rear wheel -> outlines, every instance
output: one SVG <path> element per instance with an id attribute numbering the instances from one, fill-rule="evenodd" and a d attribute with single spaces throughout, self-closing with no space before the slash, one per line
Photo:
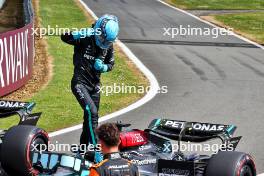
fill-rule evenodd
<path id="1" fill-rule="evenodd" d="M 212 157 L 209 161 L 206 169 L 205 176 L 256 176 L 256 171 L 254 162 L 250 155 L 240 152 L 227 152 L 222 151 L 217 154 L 213 156 Z"/>
<path id="2" fill-rule="evenodd" d="M 22 125 L 18 125 L 20 126 L 15 126 L 10 128 L 7 132 L 4 137 L 2 146 L 1 151 L 1 163 L 4 170 L 10 175 L 36 175 L 37 171 L 33 168 L 31 163 L 32 153 L 35 150 L 39 150 L 40 145 L 44 145 L 48 146 L 48 134 L 43 130 L 39 128 L 32 126 Z"/>

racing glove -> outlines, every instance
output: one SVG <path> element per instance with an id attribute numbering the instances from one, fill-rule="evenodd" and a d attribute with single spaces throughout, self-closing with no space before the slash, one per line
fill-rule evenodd
<path id="1" fill-rule="evenodd" d="M 81 38 L 90 37 L 93 33 L 91 29 L 92 28 L 86 28 L 88 29 L 83 29 L 79 31 L 74 31 L 71 33 L 73 36 L 74 40 L 81 39 Z"/>
<path id="2" fill-rule="evenodd" d="M 104 64 L 102 60 L 97 58 L 96 60 L 95 58 L 94 68 L 98 71 L 100 71 L 102 73 L 107 71 L 108 67 L 106 64 Z"/>

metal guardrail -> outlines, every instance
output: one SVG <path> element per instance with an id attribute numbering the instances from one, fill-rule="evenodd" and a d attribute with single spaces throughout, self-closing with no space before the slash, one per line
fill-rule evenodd
<path id="1" fill-rule="evenodd" d="M 24 0 L 23 4 L 24 18 L 25 24 L 28 24 L 32 22 L 34 17 L 34 12 L 32 4 L 32 1 L 30 0 Z"/>
<path id="2" fill-rule="evenodd" d="M 18 29 L 13 30 L 5 32 L 0 34 L 0 62 L 1 60 L 0 69 L 0 97 L 10 93 L 16 90 L 26 84 L 31 77 L 33 72 L 34 52 L 34 37 L 33 33 L 34 23 L 34 13 L 32 4 L 31 0 L 23 0 L 24 26 Z M 13 63 L 12 68 L 7 66 L 12 62 Z"/>

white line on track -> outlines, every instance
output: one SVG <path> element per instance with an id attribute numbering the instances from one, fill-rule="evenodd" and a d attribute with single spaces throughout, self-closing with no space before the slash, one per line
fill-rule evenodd
<path id="1" fill-rule="evenodd" d="M 181 12 L 194 18 L 200 21 L 216 28 L 220 28 L 220 27 L 212 23 L 202 19 L 184 10 L 180 9 L 165 2 L 161 0 L 156 0 L 159 2 L 163 4 L 176 10 Z M 244 37 L 239 35 L 235 33 L 232 33 L 232 35 L 242 40 L 258 47 L 264 50 L 264 46 L 261 45 Z M 228 32 L 227 30 L 224 31 Z"/>
<path id="2" fill-rule="evenodd" d="M 216 28 L 220 28 L 220 27 L 214 24 L 204 20 L 184 10 L 180 9 L 165 2 L 161 0 L 156 0 L 159 2 L 163 4 L 176 10 L 181 12 L 194 18 L 200 21 Z M 232 35 L 240 39 L 256 46 L 264 50 L 264 47 L 261 45 L 244 37 L 234 33 Z M 264 176 L 264 173 L 260 174 L 256 175 L 258 176 Z"/>
<path id="3" fill-rule="evenodd" d="M 146 76 L 150 83 L 150 89 L 145 96 L 136 102 L 132 104 L 127 107 L 115 112 L 105 116 L 99 118 L 99 122 L 102 122 L 116 117 L 126 113 L 139 107 L 151 100 L 151 99 L 155 97 L 159 88 L 159 84 L 157 80 L 151 71 L 134 55 L 128 47 L 121 42 L 122 41 L 117 40 L 117 44 L 123 51 L 126 54 L 130 60 L 132 60 L 142 73 Z M 50 133 L 49 134 L 50 137 L 54 137 L 63 134 L 78 130 L 82 128 L 82 124 L 81 124 Z M 83 6 L 91 15 L 94 19 L 98 19 L 98 18 L 92 10 L 81 0 L 78 1 L 83 5 Z"/>

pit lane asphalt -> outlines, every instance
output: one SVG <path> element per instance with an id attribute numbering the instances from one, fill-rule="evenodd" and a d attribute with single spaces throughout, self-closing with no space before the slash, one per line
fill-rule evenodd
<path id="1" fill-rule="evenodd" d="M 132 124 L 134 128 L 146 128 L 151 120 L 158 117 L 191 121 L 196 121 L 216 123 L 233 124 L 238 125 L 237 135 L 243 135 L 242 140 L 238 147 L 238 151 L 243 151 L 251 154 L 255 159 L 257 166 L 258 173 L 264 172 L 264 157 L 263 153 L 264 137 L 263 133 L 264 115 L 263 109 L 264 105 L 264 51 L 233 36 L 221 36 L 217 38 L 210 36 L 177 36 L 175 39 L 170 36 L 164 36 L 164 27 L 179 27 L 179 25 L 201 28 L 208 28 L 212 29 L 212 27 L 198 20 L 179 11 L 173 9 L 155 0 L 83 0 L 94 11 L 97 16 L 107 13 L 115 14 L 119 17 L 121 29 L 120 37 L 131 50 L 152 72 L 156 77 L 160 85 L 168 87 L 168 93 L 164 94 L 157 94 L 155 98 L 141 107 L 111 120 L 115 122 L 121 120 Z M 61 143 L 78 143 L 79 137 L 81 130 L 76 131 L 53 137 L 51 141 L 58 141 Z"/>

